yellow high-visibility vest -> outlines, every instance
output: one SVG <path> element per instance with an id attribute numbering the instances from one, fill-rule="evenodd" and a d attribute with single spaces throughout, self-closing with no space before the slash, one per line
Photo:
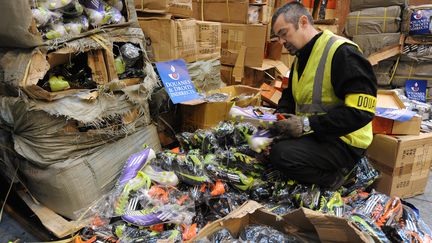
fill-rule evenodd
<path id="1" fill-rule="evenodd" d="M 305 116 L 324 114 L 329 110 L 337 106 L 346 105 L 358 109 L 375 113 L 376 97 L 366 94 L 350 94 L 346 96 L 344 100 L 339 99 L 334 92 L 331 81 L 332 59 L 338 47 L 345 43 L 349 43 L 360 49 L 356 44 L 342 37 L 334 35 L 331 31 L 325 30 L 314 45 L 311 53 L 301 77 L 299 79 L 298 70 L 298 62 L 297 58 L 295 59 L 292 80 L 292 91 L 296 106 L 296 115 Z M 349 134 L 340 137 L 344 142 L 354 147 L 366 149 L 371 143 L 373 138 L 372 129 L 372 123 L 370 122 L 365 126 Z"/>

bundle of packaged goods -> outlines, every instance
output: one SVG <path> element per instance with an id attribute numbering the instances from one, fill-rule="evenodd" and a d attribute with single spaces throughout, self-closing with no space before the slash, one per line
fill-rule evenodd
<path id="1" fill-rule="evenodd" d="M 63 42 L 101 32 L 102 29 L 129 26 L 136 22 L 136 15 L 134 7 L 130 0 L 96 0 L 92 1 L 80 0 L 33 0 L 20 3 L 12 2 L 3 2 L 1 7 L 5 10 L 4 17 L 9 21 L 15 22 L 19 31 L 13 34 L 9 29 L 1 30 L 5 38 L 1 41 L 0 45 L 7 47 L 32 47 L 44 45 L 57 45 Z M 19 19 L 23 14 L 26 17 Z"/>
<path id="2" fill-rule="evenodd" d="M 401 36 L 400 30 L 401 20 L 401 13 L 404 2 L 403 0 L 385 1 L 375 1 L 363 0 L 361 1 L 351 1 L 350 8 L 352 12 L 348 14 L 345 30 L 346 35 L 353 38 L 353 41 L 358 44 L 366 57 L 374 53 L 390 47 L 396 46 L 399 44 Z"/>
<path id="3" fill-rule="evenodd" d="M 342 242 L 363 241 L 378 239 L 382 241 L 397 240 L 406 240 L 416 237 L 420 239 L 429 239 L 431 232 L 415 212 L 416 208 L 397 197 L 391 197 L 374 191 L 366 192 L 365 188 L 372 184 L 378 174 L 370 165 L 366 157 L 361 160 L 355 170 L 355 177 L 338 191 L 328 191 L 324 188 L 302 185 L 287 179 L 264 160 L 267 147 L 274 136 L 268 131 L 260 129 L 248 123 L 225 121 L 211 129 L 178 134 L 181 147 L 179 151 L 166 150 L 156 154 L 149 148 L 131 156 L 126 163 L 114 190 L 92 208 L 90 215 L 96 215 L 98 224 L 90 225 L 82 230 L 78 236 L 82 241 L 92 237 L 118 240 L 125 242 L 141 240 L 151 242 L 163 239 L 176 242 L 220 239 L 233 240 L 237 239 L 255 241 L 262 239 L 294 242 L 331 239 L 334 235 L 325 234 L 328 224 L 338 224 L 331 230 L 337 230 Z M 297 219 L 289 222 L 290 227 L 284 227 L 285 221 L 277 222 L 277 213 L 287 219 Z M 297 221 L 302 218 L 301 222 L 308 222 L 315 226 L 311 228 Z M 248 200 L 256 200 L 263 205 L 256 203 Z M 235 221 L 237 226 L 233 227 Z"/>

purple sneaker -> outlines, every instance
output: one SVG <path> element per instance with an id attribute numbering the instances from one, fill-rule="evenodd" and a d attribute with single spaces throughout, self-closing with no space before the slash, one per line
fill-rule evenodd
<path id="1" fill-rule="evenodd" d="M 268 148 L 273 140 L 273 138 L 271 132 L 268 130 L 260 130 L 248 138 L 248 143 L 251 149 L 258 153 L 261 153 L 264 149 Z"/>
<path id="2" fill-rule="evenodd" d="M 258 108 L 250 106 L 244 108 L 236 106 L 234 106 L 230 109 L 229 116 L 231 119 L 244 122 L 248 122 L 256 126 L 270 124 L 277 121 L 277 116 L 268 111 L 263 108 Z"/>
<path id="3" fill-rule="evenodd" d="M 148 148 L 146 148 L 146 149 L 138 153 L 131 155 L 128 159 L 124 167 L 121 175 L 119 178 L 118 182 L 118 186 L 122 186 L 124 185 L 130 180 L 136 177 L 139 170 L 149 161 L 155 158 L 156 157 L 155 153 L 152 149 Z"/>
<path id="4" fill-rule="evenodd" d="M 145 226 L 143 227 L 164 223 L 169 221 L 176 216 L 173 212 L 168 211 L 164 212 L 161 211 L 157 212 L 153 212 L 156 210 L 152 209 L 148 210 L 147 208 L 147 210 L 143 210 L 126 212 L 126 214 L 122 215 L 122 219 L 127 222 L 134 225 L 139 226 Z"/>

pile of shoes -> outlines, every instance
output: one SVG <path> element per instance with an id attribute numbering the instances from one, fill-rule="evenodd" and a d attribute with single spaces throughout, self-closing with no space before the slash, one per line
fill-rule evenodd
<path id="1" fill-rule="evenodd" d="M 402 239 L 428 239 L 431 235 L 430 230 L 419 217 L 415 207 L 395 197 L 389 197 L 374 191 L 366 193 L 366 189 L 379 175 L 371 166 L 366 158 L 362 159 L 355 169 L 353 178 L 337 191 L 329 191 L 314 185 L 303 185 L 287 179 L 265 161 L 265 149 L 260 153 L 253 151 L 249 145 L 251 138 L 260 130 L 249 123 L 229 122 L 222 122 L 211 130 L 198 130 L 194 133 L 182 133 L 177 135 L 181 145 L 180 151 L 165 150 L 156 154 L 149 148 L 133 155 L 128 159 L 114 191 L 106 196 L 103 200 L 92 208 L 90 215 L 96 216 L 100 225 L 90 225 L 81 232 L 93 232 L 92 237 L 106 235 L 121 242 L 153 241 L 157 239 L 165 239 L 177 242 L 194 239 L 199 230 L 208 224 L 224 217 L 247 201 L 254 200 L 266 206 L 268 210 L 275 214 L 284 215 L 302 206 L 326 214 L 345 218 L 355 224 L 363 231 L 383 241 Z M 240 240 L 279 239 L 283 242 L 297 242 L 296 236 L 286 235 L 271 228 L 258 225 L 248 225 L 240 235 Z M 232 240 L 236 239 L 226 229 L 217 232 L 208 238 Z M 89 240 L 84 233 L 79 236 L 84 240 Z"/>

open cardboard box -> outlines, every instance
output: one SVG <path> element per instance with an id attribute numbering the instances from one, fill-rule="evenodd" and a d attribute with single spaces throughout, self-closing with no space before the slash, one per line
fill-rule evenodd
<path id="1" fill-rule="evenodd" d="M 116 81 L 118 87 L 122 87 L 137 84 L 143 82 L 143 77 L 138 77 L 124 78 L 120 79 L 115 66 L 115 60 L 114 53 L 117 53 L 114 49 L 115 47 L 126 43 L 130 43 L 140 48 L 144 56 L 145 49 L 141 41 L 134 41 L 133 39 L 125 38 L 112 38 L 111 46 L 110 47 L 112 51 L 108 52 L 104 52 L 104 56 L 110 82 L 111 81 Z M 139 68 L 144 69 L 145 61 L 143 56 L 141 60 L 137 61 L 137 65 L 139 65 Z"/>
<path id="2" fill-rule="evenodd" d="M 234 237 L 238 237 L 240 233 L 246 226 L 254 224 L 269 226 L 286 234 L 295 236 L 299 238 L 301 242 L 375 242 L 372 238 L 359 230 L 349 222 L 346 219 L 324 214 L 303 208 L 295 210 L 283 216 L 279 216 L 270 212 L 257 202 L 253 201 L 248 201 L 239 208 L 232 212 L 224 218 L 215 221 L 205 226 L 191 242 L 205 238 L 224 228 L 230 231 Z"/>
<path id="3" fill-rule="evenodd" d="M 195 100 L 181 103 L 182 122 L 183 122 L 182 126 L 184 131 L 194 131 L 201 128 L 202 129 L 212 128 L 221 121 L 229 119 L 229 111 L 234 104 L 241 107 L 254 106 L 261 106 L 261 99 L 259 89 L 254 88 L 242 85 L 234 85 L 230 86 L 208 92 L 208 94 L 221 93 L 228 94 L 230 98 L 224 102 L 213 102 L 209 103 L 203 100 Z M 243 99 L 233 100 L 233 98 L 241 96 L 248 96 Z"/>
<path id="4" fill-rule="evenodd" d="M 408 120 L 404 122 L 397 121 L 385 118 L 375 116 L 372 122 L 374 134 L 387 134 L 410 135 L 417 135 L 420 133 L 421 117 L 417 115 Z M 376 107 L 390 108 L 401 109 L 405 109 L 405 106 L 394 91 L 386 90 L 378 90 L 377 97 L 377 103 Z"/>
<path id="5" fill-rule="evenodd" d="M 50 92 L 37 85 L 39 80 L 43 79 L 47 72 L 52 68 L 58 65 L 68 62 L 73 55 L 79 53 L 70 48 L 63 48 L 47 54 L 38 50 L 34 52 L 29 62 L 26 70 L 26 74 L 19 85 L 31 98 L 51 101 L 65 97 L 79 93 L 87 89 L 72 89 L 55 92 Z M 88 65 L 92 71 L 92 78 L 99 86 L 107 83 L 109 79 L 105 63 L 104 52 L 106 51 L 102 49 L 91 49 L 86 51 L 87 57 Z"/>
<path id="6" fill-rule="evenodd" d="M 282 80 L 289 75 L 289 69 L 283 62 L 278 60 L 264 59 L 262 66 L 256 67 L 244 67 L 244 73 L 242 78 L 236 82 L 234 73 L 235 67 L 228 66 L 224 65 L 221 66 L 221 77 L 224 82 L 229 85 L 233 85 L 240 84 L 258 88 L 264 83 L 279 82 L 282 84 Z M 241 74 L 236 76 L 242 76 Z"/>

